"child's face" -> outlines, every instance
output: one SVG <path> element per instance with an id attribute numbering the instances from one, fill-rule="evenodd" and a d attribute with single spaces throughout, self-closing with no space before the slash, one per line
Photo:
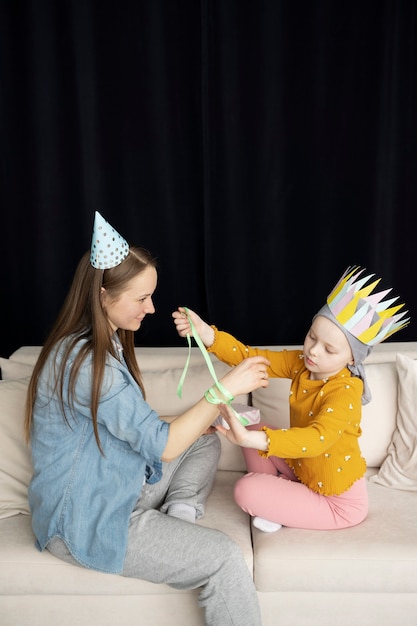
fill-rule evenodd
<path id="1" fill-rule="evenodd" d="M 103 308 L 113 330 L 121 329 L 134 331 L 138 330 L 144 317 L 155 312 L 152 297 L 156 287 L 157 281 L 157 273 L 154 267 L 148 266 L 145 270 L 130 281 L 126 290 L 116 299 L 112 299 L 109 295 L 106 289 L 102 288 L 101 300 Z"/>
<path id="2" fill-rule="evenodd" d="M 322 316 L 317 316 L 314 320 L 310 329 L 306 336 L 303 349 L 305 365 L 310 372 L 310 379 L 317 380 L 327 378 L 338 373 L 345 367 L 354 361 L 351 349 L 346 337 L 340 328 L 330 320 Z"/>

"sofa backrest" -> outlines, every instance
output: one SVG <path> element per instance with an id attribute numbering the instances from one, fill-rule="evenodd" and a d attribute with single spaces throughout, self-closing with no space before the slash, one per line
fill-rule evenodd
<path id="1" fill-rule="evenodd" d="M 363 408 L 361 448 L 369 467 L 379 467 L 386 455 L 396 423 L 397 399 L 397 374 L 395 364 L 395 359 L 398 352 L 405 354 L 411 358 L 417 359 L 417 342 L 386 342 L 375 347 L 365 362 L 365 368 L 368 381 L 372 394 L 372 401 Z M 151 406 L 162 415 L 175 415 L 192 406 L 213 383 L 204 359 L 198 347 L 192 346 L 188 374 L 184 382 L 182 398 L 177 397 L 177 388 L 188 354 L 188 347 L 181 347 L 135 348 L 143 377 L 148 400 Z M 289 422 L 288 398 L 289 381 L 284 379 L 270 379 L 268 388 L 254 391 L 250 398 L 241 396 L 235 401 L 244 404 L 251 404 L 260 409 L 262 420 L 278 428 L 287 427 Z M 7 368 L 13 371 L 13 379 L 21 371 L 23 376 L 30 374 L 41 347 L 21 347 L 7 359 Z M 241 450 L 221 437 L 222 451 L 219 467 L 223 469 L 244 471 L 245 467 Z M 228 366 L 218 361 L 214 356 L 210 355 L 217 377 L 221 378 L 228 370 Z M 271 346 L 264 346 L 272 350 L 300 348 L 300 346 Z"/>
<path id="2" fill-rule="evenodd" d="M 182 397 L 178 398 L 177 389 L 188 355 L 188 347 L 178 347 L 136 348 L 135 350 L 143 378 L 147 400 L 152 407 L 161 415 L 177 415 L 194 405 L 214 383 L 205 361 L 198 347 L 192 346 L 191 351 L 188 372 L 183 384 Z M 30 376 L 41 349 L 41 346 L 26 346 L 20 348 L 7 359 L 0 358 L 0 365 L 2 372 L 2 377 L 10 382 L 20 379 L 19 389 L 23 389 L 23 379 Z M 219 464 L 219 469 L 245 471 L 245 465 L 240 448 L 229 443 L 225 438 L 221 436 L 222 452 Z M 14 401 L 6 400 L 15 404 L 14 415 L 15 422 L 14 427 L 18 436 L 21 431 L 23 422 L 23 415 L 20 406 L 23 402 L 23 398 L 19 399 L 19 392 L 15 389 L 13 393 Z M 231 368 L 211 355 L 211 360 L 218 379 L 225 375 Z M 249 395 L 241 395 L 235 398 L 235 402 L 241 404 L 249 404 Z M 29 450 L 19 447 L 19 451 L 25 453 L 29 456 Z M 19 409 L 15 408 L 19 400 Z"/>

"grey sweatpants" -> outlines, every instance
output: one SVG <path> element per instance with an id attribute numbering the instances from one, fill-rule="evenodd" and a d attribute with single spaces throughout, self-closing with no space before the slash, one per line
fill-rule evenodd
<path id="1" fill-rule="evenodd" d="M 164 465 L 163 478 L 155 485 L 146 485 L 131 516 L 128 543 L 123 575 L 147 580 L 156 583 L 164 583 L 179 589 L 189 589 L 200 588 L 199 603 L 205 610 L 205 623 L 210 626 L 261 626 L 261 618 L 257 595 L 248 567 L 237 544 L 222 532 L 186 522 L 171 516 L 164 514 L 170 504 L 181 502 L 196 507 L 197 518 L 203 515 L 205 502 L 213 484 L 220 453 L 220 442 L 217 435 L 206 435 L 201 437 L 175 461 Z"/>
<path id="2" fill-rule="evenodd" d="M 184 521 L 165 513 L 170 505 L 176 503 L 188 504 L 196 509 L 198 519 L 204 514 L 205 503 L 213 484 L 220 453 L 220 443 L 218 435 L 202 435 L 186 452 L 172 462 L 163 464 L 163 477 L 159 482 L 152 485 L 145 484 L 135 508 L 130 517 L 128 543 L 124 565 L 123 575 L 156 583 L 165 583 L 177 589 L 199 589 L 199 604 L 205 609 L 205 623 L 209 626 L 262 626 L 257 594 L 248 567 L 238 546 L 232 539 L 222 532 Z M 56 556 L 69 562 L 76 563 L 61 539 L 52 539 L 47 548 Z"/>

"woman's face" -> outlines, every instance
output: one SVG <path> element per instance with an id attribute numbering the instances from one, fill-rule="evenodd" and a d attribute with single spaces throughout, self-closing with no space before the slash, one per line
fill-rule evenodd
<path id="1" fill-rule="evenodd" d="M 348 365 L 353 364 L 353 355 L 348 340 L 340 328 L 330 320 L 324 317 L 319 315 L 314 320 L 304 342 L 304 361 L 305 365 L 310 372 L 310 379 L 317 380 L 327 378 L 336 374 Z"/>
<path id="2" fill-rule="evenodd" d="M 116 299 L 112 299 L 106 289 L 102 287 L 101 296 L 101 300 L 104 311 L 114 332 L 119 329 L 134 331 L 138 330 L 146 314 L 153 314 L 155 310 L 152 299 L 157 283 L 157 270 L 153 267 L 147 266 L 145 270 L 132 279 L 123 293 Z"/>

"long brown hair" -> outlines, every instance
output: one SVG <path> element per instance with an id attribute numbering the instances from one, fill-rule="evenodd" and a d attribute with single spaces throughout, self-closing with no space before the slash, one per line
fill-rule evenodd
<path id="1" fill-rule="evenodd" d="M 116 267 L 104 270 L 96 269 L 90 264 L 90 251 L 86 252 L 81 259 L 75 272 L 71 286 L 58 316 L 36 362 L 28 388 L 25 415 L 25 436 L 29 442 L 35 402 L 40 374 L 51 352 L 67 339 L 60 366 L 55 373 L 55 389 L 59 395 L 64 419 L 68 420 L 65 413 L 63 393 L 66 362 L 74 347 L 80 340 L 85 340 L 70 369 L 68 399 L 74 399 L 76 381 L 81 366 L 85 359 L 91 355 L 93 366 L 93 372 L 91 394 L 91 410 L 95 435 L 98 447 L 102 452 L 97 425 L 97 414 L 106 360 L 109 353 L 117 358 L 112 340 L 113 333 L 101 303 L 101 287 L 105 288 L 111 298 L 117 299 L 126 288 L 128 282 L 150 266 L 156 268 L 156 261 L 147 250 L 137 247 L 130 247 L 128 256 Z M 122 345 L 126 365 L 145 396 L 140 370 L 134 353 L 134 331 L 118 330 L 118 336 Z"/>

